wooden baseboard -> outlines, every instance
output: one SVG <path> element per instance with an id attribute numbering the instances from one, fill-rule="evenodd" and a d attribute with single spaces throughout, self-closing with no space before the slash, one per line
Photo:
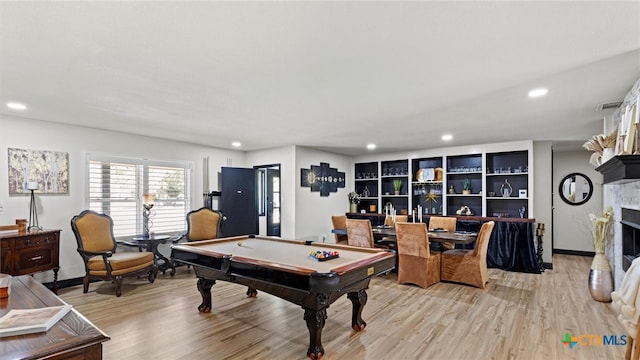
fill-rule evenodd
<path id="1" fill-rule="evenodd" d="M 80 278 L 74 278 L 62 280 L 58 281 L 58 288 L 60 289 L 73 286 L 80 285 L 83 283 L 83 277 L 78 277 Z M 53 282 L 49 282 L 47 283 L 43 283 L 47 288 L 52 289 L 53 289 Z M 103 280 L 93 280 L 89 282 L 94 282 L 101 281 Z"/>
<path id="2" fill-rule="evenodd" d="M 593 257 L 595 256 L 595 252 L 581 251 L 573 250 L 553 249 L 553 254 L 573 255 L 580 256 Z"/>

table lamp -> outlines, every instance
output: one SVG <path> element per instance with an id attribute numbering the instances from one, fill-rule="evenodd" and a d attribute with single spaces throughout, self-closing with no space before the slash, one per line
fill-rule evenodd
<path id="1" fill-rule="evenodd" d="M 154 194 L 143 194 L 143 237 L 148 238 L 150 237 L 150 233 L 149 229 L 152 224 L 152 221 L 150 225 L 151 209 L 153 208 L 156 195 Z"/>

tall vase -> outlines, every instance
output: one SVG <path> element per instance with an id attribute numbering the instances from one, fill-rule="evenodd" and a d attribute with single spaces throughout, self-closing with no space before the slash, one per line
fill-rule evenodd
<path id="1" fill-rule="evenodd" d="M 590 294 L 594 300 L 602 302 L 611 302 L 611 293 L 613 290 L 613 278 L 609 262 L 604 253 L 596 253 L 593 259 L 589 275 L 589 282 L 588 280 Z"/>
<path id="2" fill-rule="evenodd" d="M 604 148 L 601 157 L 601 164 L 603 164 L 615 156 L 615 149 L 611 148 Z"/>
<path id="3" fill-rule="evenodd" d="M 353 203 L 351 203 L 350 206 L 350 212 L 353 213 L 357 213 L 358 210 L 356 209 L 358 208 L 357 204 Z"/>

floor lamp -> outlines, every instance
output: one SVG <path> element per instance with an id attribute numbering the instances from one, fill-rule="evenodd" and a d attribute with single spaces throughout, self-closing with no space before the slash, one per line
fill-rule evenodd
<path id="1" fill-rule="evenodd" d="M 28 182 L 27 188 L 30 192 L 30 211 L 28 227 L 28 232 L 41 230 L 41 227 L 39 225 L 35 197 L 34 191 L 38 189 L 38 185 L 37 182 Z"/>

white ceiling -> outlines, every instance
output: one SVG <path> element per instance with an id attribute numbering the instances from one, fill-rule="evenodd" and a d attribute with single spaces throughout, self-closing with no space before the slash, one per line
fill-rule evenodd
<path id="1" fill-rule="evenodd" d="M 593 135 L 602 132 L 602 118 L 614 111 L 595 111 L 595 105 L 622 100 L 640 76 L 640 2 L 477 2 L 106 2 L 0 2 L 0 98 L 3 114 L 152 136 L 228 148 L 233 140 L 242 141 L 244 151 L 296 144 L 349 155 L 366 154 L 365 144 L 377 143 L 377 151 L 384 152 L 531 139 L 578 147 Z M 534 87 L 549 87 L 549 95 L 532 101 L 526 93 Z M 3 106 L 6 101 L 21 101 L 29 107 L 19 114 Z M 452 133 L 455 140 L 445 144 L 439 139 L 443 133 Z"/>

